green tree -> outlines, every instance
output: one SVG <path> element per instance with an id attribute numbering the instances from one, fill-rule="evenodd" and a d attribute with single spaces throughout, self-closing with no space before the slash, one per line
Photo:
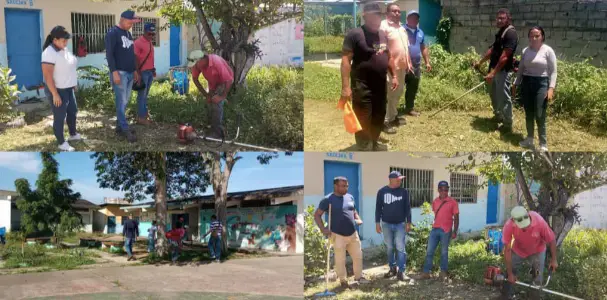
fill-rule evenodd
<path id="1" fill-rule="evenodd" d="M 481 157 L 477 154 L 472 154 L 460 164 L 450 166 L 450 170 L 471 170 L 475 168 L 490 181 L 505 183 L 515 183 L 523 195 L 518 204 L 525 205 L 528 209 L 538 212 L 548 222 L 555 233 L 557 241 L 557 246 L 560 246 L 575 223 L 580 223 L 579 205 L 572 203 L 573 196 L 587 190 L 593 189 L 607 184 L 607 177 L 605 173 L 607 169 L 607 153 L 592 153 L 572 152 L 550 153 L 526 152 L 512 152 L 508 153 L 494 153 L 487 157 Z M 532 183 L 540 184 L 539 190 L 535 198 L 530 191 Z"/>
<path id="2" fill-rule="evenodd" d="M 200 153 L 190 152 L 123 152 L 119 153 L 107 152 L 99 152 L 91 155 L 95 160 L 95 168 L 97 175 L 97 181 L 101 188 L 109 188 L 125 192 L 125 199 L 129 201 L 141 201 L 150 196 L 154 199 L 159 236 L 156 247 L 158 254 L 163 257 L 168 251 L 168 244 L 166 239 L 167 203 L 168 198 L 190 197 L 203 193 L 209 184 L 209 166 L 206 160 L 202 159 Z"/>
<path id="3" fill-rule="evenodd" d="M 63 236 L 67 233 L 75 231 L 82 226 L 81 216 L 74 210 L 73 205 L 80 197 L 80 193 L 74 193 L 70 188 L 73 183 L 71 179 L 59 180 L 58 162 L 54 159 L 53 154 L 44 152 L 41 155 L 43 166 L 43 170 L 39 175 L 36 184 L 36 190 L 32 190 L 29 181 L 23 178 L 15 180 L 15 186 L 20 197 L 16 204 L 21 213 L 21 226 L 24 233 L 24 239 L 31 233 L 49 230 L 53 233 L 54 243 L 58 242 L 57 238 Z"/>
<path id="4" fill-rule="evenodd" d="M 243 85 L 247 74 L 253 65 L 256 58 L 262 55 L 258 45 L 260 40 L 251 40 L 254 33 L 259 29 L 293 18 L 303 18 L 303 0 L 254 0 L 250 1 L 234 0 L 218 0 L 214 1 L 194 0 L 146 0 L 142 3 L 133 7 L 140 11 L 154 11 L 158 9 L 161 15 L 167 18 L 173 23 L 199 24 L 199 39 L 202 49 L 208 48 L 203 42 L 207 41 L 212 51 L 227 60 L 234 71 L 235 87 Z M 221 24 L 218 36 L 214 35 L 211 29 L 211 20 L 219 21 Z"/>

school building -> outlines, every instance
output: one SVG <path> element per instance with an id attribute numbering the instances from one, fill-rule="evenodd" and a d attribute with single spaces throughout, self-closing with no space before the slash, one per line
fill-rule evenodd
<path id="1" fill-rule="evenodd" d="M 59 24 L 63 26 L 74 36 L 67 47 L 78 57 L 78 67 L 89 66 L 101 67 L 106 64 L 104 40 L 108 29 L 117 24 L 123 11 L 136 4 L 142 3 L 144 0 L 119 1 L 56 0 L 2 0 L 2 9 L 0 13 L 0 22 L 6 30 L 0 30 L 0 65 L 11 68 L 21 91 L 21 98 L 44 97 L 41 64 L 42 46 L 51 29 Z M 188 50 L 200 48 L 195 27 L 168 25 L 166 20 L 158 16 L 157 12 L 139 12 L 143 22 L 135 24 L 132 30 L 133 37 L 137 38 L 143 34 L 143 24 L 148 21 L 157 25 L 157 36 L 153 43 L 155 47 L 155 63 L 158 76 L 167 75 L 171 66 L 186 66 Z M 260 47 L 264 54 L 257 64 L 301 64 L 303 55 L 303 25 L 293 20 L 287 20 L 273 26 L 259 30 L 256 34 L 261 41 Z M 216 34 L 221 23 L 213 22 L 213 30 Z M 86 54 L 78 50 L 86 46 Z M 164 26 L 169 27 L 165 30 L 160 30 Z"/>
<path id="2" fill-rule="evenodd" d="M 516 205 L 516 190 L 513 184 L 490 184 L 482 188 L 477 187 L 486 180 L 473 170 L 469 172 L 450 172 L 447 167 L 451 164 L 458 164 L 467 159 L 468 156 L 448 157 L 440 153 L 408 153 L 388 152 L 383 154 L 359 152 L 305 152 L 305 181 L 304 202 L 306 207 L 313 204 L 316 208 L 323 197 L 333 191 L 333 179 L 338 176 L 345 176 L 349 183 L 349 193 L 353 195 L 357 209 L 364 223 L 358 228 L 364 248 L 379 245 L 383 242 L 382 236 L 375 232 L 375 211 L 377 191 L 389 183 L 388 174 L 395 169 L 407 177 L 403 181 L 404 187 L 409 191 L 412 208 L 413 223 L 423 220 L 420 207 L 424 202 L 429 202 L 438 197 L 438 181 L 447 180 L 451 186 L 450 196 L 459 202 L 460 220 L 459 230 L 463 233 L 480 231 L 487 226 L 502 224 L 509 215 L 510 208 Z"/>

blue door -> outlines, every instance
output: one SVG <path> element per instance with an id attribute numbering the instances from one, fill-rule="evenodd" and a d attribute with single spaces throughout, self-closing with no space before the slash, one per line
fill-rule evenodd
<path id="1" fill-rule="evenodd" d="M 172 25 L 170 28 L 170 67 L 182 65 L 181 64 L 180 58 L 181 54 L 181 26 Z"/>
<path id="2" fill-rule="evenodd" d="M 488 190 L 487 203 L 487 209 L 486 224 L 493 224 L 497 223 L 498 217 L 498 208 L 499 188 L 499 184 L 493 182 L 489 182 Z"/>
<path id="3" fill-rule="evenodd" d="M 108 216 L 107 223 L 107 228 L 108 226 L 107 232 L 108 234 L 112 234 L 116 233 L 116 217 L 114 216 Z"/>
<path id="4" fill-rule="evenodd" d="M 440 3 L 436 3 L 439 1 L 429 0 L 419 0 L 419 12 L 421 16 L 419 25 L 425 34 L 427 41 L 433 41 L 436 36 L 436 30 L 442 13 Z"/>
<path id="5" fill-rule="evenodd" d="M 5 8 L 5 21 L 8 65 L 12 70 L 12 74 L 16 76 L 15 80 L 20 90 L 24 86 L 28 89 L 37 86 L 41 86 L 43 82 L 41 63 L 42 43 L 40 21 L 40 11 L 36 10 L 31 10 L 11 9 Z"/>
<path id="6" fill-rule="evenodd" d="M 360 214 L 360 190 L 359 186 L 360 182 L 359 173 L 359 164 L 355 163 L 348 163 L 332 161 L 324 161 L 324 194 L 326 195 L 333 192 L 333 180 L 335 177 L 342 176 L 348 178 L 349 187 L 348 192 L 354 197 L 356 209 Z"/>

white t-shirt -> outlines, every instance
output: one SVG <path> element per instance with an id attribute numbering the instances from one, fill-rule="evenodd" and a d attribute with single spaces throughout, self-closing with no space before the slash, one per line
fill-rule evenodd
<path id="1" fill-rule="evenodd" d="M 50 64 L 54 65 L 54 70 L 53 77 L 56 88 L 62 89 L 71 88 L 77 86 L 77 58 L 67 48 L 59 51 L 52 45 L 50 45 L 42 52 L 42 63 Z"/>

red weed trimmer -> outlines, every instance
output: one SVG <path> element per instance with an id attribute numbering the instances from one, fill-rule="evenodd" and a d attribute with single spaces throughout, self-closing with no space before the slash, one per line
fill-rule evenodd
<path id="1" fill-rule="evenodd" d="M 488 266 L 485 273 L 484 278 L 484 282 L 489 285 L 496 286 L 500 286 L 509 279 L 502 273 L 500 268 L 496 266 Z M 548 276 L 545 284 L 541 285 L 537 285 L 524 283 L 519 281 L 515 281 L 516 284 L 529 288 L 536 289 L 541 292 L 545 292 L 563 297 L 565 298 L 577 300 L 583 300 L 583 299 L 547 289 L 544 288 L 549 284 L 551 277 L 553 271 L 549 268 Z M 539 272 L 538 270 L 534 272 Z"/>

